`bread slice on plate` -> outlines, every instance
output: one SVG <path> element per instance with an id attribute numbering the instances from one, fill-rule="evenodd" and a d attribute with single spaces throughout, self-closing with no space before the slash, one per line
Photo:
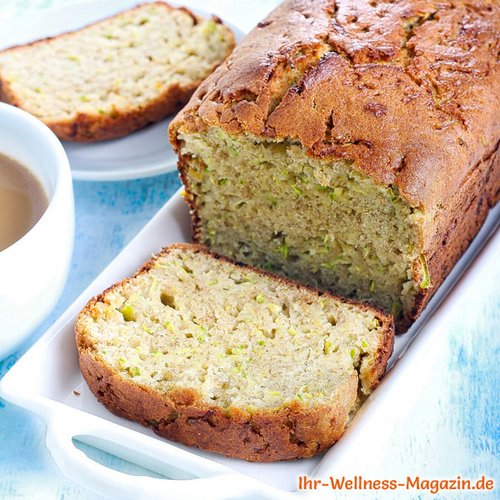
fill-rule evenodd
<path id="1" fill-rule="evenodd" d="M 156 433 L 169 439 L 231 457 L 263 462 L 308 457 L 324 450 L 340 438 L 350 417 L 382 377 L 393 346 L 394 336 L 392 318 L 371 307 L 354 303 L 235 262 L 193 244 L 177 244 L 166 248 L 148 262 L 133 277 L 121 281 L 90 301 L 79 315 L 75 328 L 81 371 L 93 394 L 113 413 L 152 427 Z"/>
<path id="2" fill-rule="evenodd" d="M 11 48 L 0 53 L 0 99 L 24 109 L 45 122 L 61 139 L 87 142 L 116 138 L 130 133 L 150 123 L 159 121 L 182 107 L 202 80 L 207 76 L 227 57 L 234 45 L 233 33 L 217 18 L 203 19 L 184 8 L 173 8 L 162 1 L 151 3 L 145 3 L 77 31 Z"/>

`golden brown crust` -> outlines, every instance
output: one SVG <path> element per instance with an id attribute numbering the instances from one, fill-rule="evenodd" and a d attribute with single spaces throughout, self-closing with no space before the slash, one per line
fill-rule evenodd
<path id="1" fill-rule="evenodd" d="M 464 0 L 435 2 L 424 0 L 402 0 L 396 3 L 366 0 L 287 0 L 252 31 L 220 68 L 201 85 L 190 102 L 171 125 L 171 139 L 177 147 L 177 131 L 203 130 L 212 124 L 232 133 L 248 132 L 262 137 L 298 140 L 311 156 L 328 159 L 352 159 L 355 168 L 371 176 L 378 182 L 397 186 L 404 197 L 414 206 L 432 207 L 459 187 L 472 168 L 495 148 L 499 134 L 498 106 L 500 97 L 498 50 L 500 26 L 499 11 L 487 0 L 471 3 Z M 295 77 L 284 87 L 280 85 L 292 72 Z M 294 74 L 297 64 L 304 70 Z"/>
<path id="2" fill-rule="evenodd" d="M 143 107 L 131 108 L 125 112 L 121 111 L 104 115 L 97 112 L 91 114 L 79 113 L 75 116 L 61 121 L 55 121 L 41 120 L 62 140 L 80 142 L 95 142 L 119 138 L 125 136 L 150 124 L 158 122 L 182 108 L 202 81 L 201 79 L 184 86 L 174 83 L 166 91 Z M 12 90 L 7 81 L 0 76 L 0 101 L 25 109 L 23 104 Z M 59 35 L 35 41 L 27 44 L 10 47 L 5 51 L 12 51 L 22 49 L 26 47 L 46 43 L 51 40 L 70 35 L 75 32 L 66 32 Z M 202 19 L 185 7 L 179 8 L 192 17 L 197 23 Z M 162 1 L 154 2 L 168 10 L 173 10 L 173 7 Z M 76 31 L 80 31 L 88 27 L 106 20 L 101 19 Z M 223 24 L 219 18 L 211 16 L 216 23 Z M 144 4 L 140 4 L 130 10 L 140 9 Z M 232 41 L 228 54 L 234 46 L 234 37 Z M 120 12 L 106 19 L 119 16 L 123 13 Z M 209 73 L 216 69 L 217 64 L 210 68 Z"/>
<path id="3" fill-rule="evenodd" d="M 200 82 L 196 82 L 189 86 L 183 87 L 174 84 L 160 96 L 143 107 L 132 109 L 126 112 L 117 113 L 113 116 L 102 116 L 98 114 L 90 115 L 80 113 L 73 119 L 63 122 L 45 122 L 61 140 L 81 142 L 95 142 L 119 138 L 125 136 L 150 124 L 158 122 L 164 119 L 169 115 L 179 110 L 188 100 Z"/>
<path id="4" fill-rule="evenodd" d="M 498 202 L 500 194 L 500 187 L 498 181 L 500 177 L 500 153 L 497 145 L 496 151 L 479 163 L 461 187 L 442 208 L 442 210 L 436 213 L 434 223 L 437 228 L 445 228 L 441 231 L 427 232 L 430 236 L 426 244 L 426 259 L 432 287 L 419 292 L 414 312 L 411 320 L 415 320 L 420 314 L 430 299 L 453 268 L 456 262 L 465 251 L 481 227 L 488 214 L 490 208 Z M 398 332 L 405 331 L 411 322 L 401 323 L 397 327 Z"/>
<path id="5" fill-rule="evenodd" d="M 328 448 L 342 436 L 349 418 L 349 414 L 355 406 L 359 378 L 354 374 L 346 380 L 343 387 L 338 387 L 332 398 L 332 405 L 309 408 L 296 400 L 287 406 L 270 411 L 260 410 L 250 411 L 234 407 L 226 409 L 203 402 L 195 389 L 182 388 L 162 394 L 124 379 L 101 359 L 92 342 L 77 319 L 75 332 L 82 374 L 94 395 L 113 413 L 153 428 L 156 433 L 169 439 L 231 457 L 254 461 L 266 462 L 309 457 Z M 374 364 L 364 376 L 366 387 L 371 389 L 378 385 L 393 349 L 394 333 L 392 318 L 369 306 L 356 304 L 364 310 L 373 311 L 383 326 L 383 333 Z M 176 249 L 185 249 L 206 254 L 253 271 L 295 288 L 308 290 L 319 296 L 332 297 L 345 303 L 356 303 L 310 287 L 303 286 L 281 276 L 275 276 L 262 270 L 238 263 L 226 257 L 215 254 L 200 245 L 178 243 L 165 248 L 142 266 L 133 276 L 146 273 L 157 259 Z M 90 315 L 95 304 L 100 301 L 106 301 L 106 293 L 132 279 L 127 278 L 90 300 L 81 312 L 78 318 Z"/>
<path id="6" fill-rule="evenodd" d="M 294 403 L 289 407 L 278 409 L 274 412 L 256 411 L 251 413 L 237 408 L 232 408 L 226 411 L 219 407 L 209 405 L 201 401 L 197 392 L 189 389 L 180 389 L 174 393 L 161 394 L 123 379 L 90 350 L 79 346 L 80 364 L 81 371 L 93 394 L 114 414 L 135 421 L 152 428 L 160 436 L 185 444 L 228 456 L 253 461 L 266 462 L 309 457 L 329 447 L 342 436 L 349 414 L 348 408 L 354 407 L 357 382 L 355 374 L 349 381 L 349 385 L 340 389 L 338 395 L 349 398 L 332 406 L 308 410 L 298 403 Z"/>
<path id="7" fill-rule="evenodd" d="M 413 312 L 398 323 L 398 332 L 404 332 L 416 318 L 471 241 L 498 195 L 500 178 L 493 162 L 500 135 L 500 83 L 498 58 L 500 25 L 500 11 L 491 0 L 465 1 L 401 0 L 395 3 L 376 0 L 287 0 L 254 29 L 221 67 L 199 87 L 188 104 L 170 125 L 170 140 L 180 156 L 179 132 L 202 131 L 213 125 L 233 134 L 247 133 L 271 140 L 297 140 L 311 157 L 327 160 L 346 159 L 355 161 L 352 167 L 370 176 L 378 183 L 395 187 L 410 205 L 423 211 L 426 219 L 421 235 L 421 251 L 427 258 L 432 287 L 420 291 Z M 187 184 L 187 199 L 192 212 L 195 241 L 200 231 L 196 203 Z M 179 169 L 184 183 L 187 158 L 179 158 Z M 414 272 L 417 283 L 421 270 L 417 260 Z"/>
<path id="8" fill-rule="evenodd" d="M 188 87 L 182 87 L 173 84 L 167 91 L 144 107 L 130 110 L 124 113 L 117 113 L 113 115 L 87 114 L 79 113 L 76 117 L 63 121 L 45 121 L 46 125 L 62 140 L 81 142 L 95 142 L 117 138 L 127 135 L 148 125 L 162 120 L 167 116 L 179 110 L 188 100 L 200 82 L 196 82 Z M 11 90 L 7 83 L 0 79 L 0 101 L 22 108 L 22 104 Z"/>

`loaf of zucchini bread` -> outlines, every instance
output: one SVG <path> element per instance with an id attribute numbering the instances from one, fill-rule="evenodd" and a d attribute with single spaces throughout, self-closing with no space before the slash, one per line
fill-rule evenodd
<path id="1" fill-rule="evenodd" d="M 392 319 L 378 310 L 337 298 L 326 292 L 316 291 L 213 254 L 198 245 L 178 244 L 167 248 L 147 263 L 136 275 L 117 284 L 89 302 L 78 318 L 76 332 L 81 370 L 92 392 L 113 412 L 151 427 L 161 436 L 229 456 L 255 461 L 271 461 L 312 456 L 333 444 L 342 434 L 349 419 L 361 402 L 379 382 L 392 350 L 394 335 Z"/>
<path id="2" fill-rule="evenodd" d="M 0 51 L 0 99 L 28 111 L 46 123 L 61 139 L 88 142 L 116 138 L 132 132 L 148 124 L 162 120 L 169 114 L 179 110 L 189 99 L 195 89 L 225 58 L 235 45 L 232 33 L 218 18 L 204 19 L 183 8 L 175 8 L 161 1 L 142 4 L 79 30 Z"/>
<path id="3" fill-rule="evenodd" d="M 301 281 L 382 307 L 396 317 L 399 331 L 404 331 L 415 319 L 472 240 L 499 195 L 500 181 L 499 141 L 500 93 L 498 56 L 500 25 L 499 6 L 490 0 L 467 1 L 383 0 L 287 0 L 245 38 L 226 63 L 201 85 L 189 103 L 170 126 L 170 138 L 179 156 L 179 168 L 192 214 L 195 240 L 238 260 L 274 270 Z"/>

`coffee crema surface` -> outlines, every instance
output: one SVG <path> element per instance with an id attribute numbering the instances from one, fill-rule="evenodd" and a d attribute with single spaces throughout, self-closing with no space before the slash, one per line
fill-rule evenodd
<path id="1" fill-rule="evenodd" d="M 0 153 L 0 251 L 7 248 L 23 237 L 39 220 L 47 208 L 48 204 L 48 197 L 41 182 L 27 167 L 10 157 Z"/>

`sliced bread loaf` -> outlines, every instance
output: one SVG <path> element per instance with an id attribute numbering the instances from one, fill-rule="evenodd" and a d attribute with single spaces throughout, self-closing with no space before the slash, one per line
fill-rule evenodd
<path id="1" fill-rule="evenodd" d="M 352 413 L 379 382 L 392 350 L 394 333 L 391 319 L 373 308 L 353 303 L 237 263 L 211 253 L 200 245 L 178 244 L 165 249 L 151 260 L 133 277 L 118 283 L 90 301 L 82 311 L 76 323 L 76 336 L 82 373 L 94 395 L 114 413 L 152 427 L 160 436 L 228 456 L 255 461 L 272 461 L 312 456 L 328 447 L 340 438 Z"/>
<path id="2" fill-rule="evenodd" d="M 393 314 L 401 334 L 414 322 L 478 232 L 490 209 L 500 198 L 500 61 L 495 41 L 500 31 L 500 2 L 459 0 L 453 2 L 348 0 L 286 0 L 250 32 L 222 66 L 201 85 L 186 108 L 172 121 L 170 132 L 192 214 L 194 239 L 215 251 L 249 264 L 268 268 L 305 283 L 375 305 Z"/>
<path id="3" fill-rule="evenodd" d="M 24 109 L 44 121 L 62 140 L 95 141 L 114 138 L 125 135 L 150 123 L 161 120 L 181 107 L 204 78 L 210 74 L 226 57 L 235 44 L 231 31 L 216 18 L 205 20 L 182 8 L 174 8 L 162 2 L 143 4 L 80 30 L 0 52 L 0 99 Z"/>

